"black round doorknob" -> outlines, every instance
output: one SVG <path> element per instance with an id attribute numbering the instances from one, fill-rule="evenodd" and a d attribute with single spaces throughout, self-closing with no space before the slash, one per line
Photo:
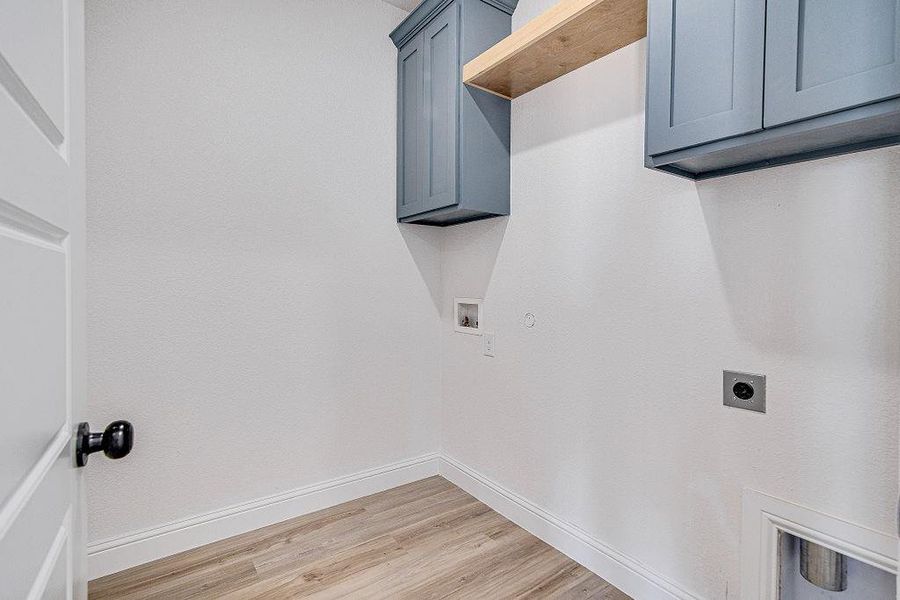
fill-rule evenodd
<path id="1" fill-rule="evenodd" d="M 92 433 L 87 422 L 79 423 L 76 442 L 76 461 L 79 468 L 86 465 L 90 454 L 102 450 L 107 457 L 113 459 L 119 459 L 129 454 L 133 446 L 134 434 L 134 428 L 130 422 L 122 420 L 118 420 L 109 424 L 102 433 Z"/>

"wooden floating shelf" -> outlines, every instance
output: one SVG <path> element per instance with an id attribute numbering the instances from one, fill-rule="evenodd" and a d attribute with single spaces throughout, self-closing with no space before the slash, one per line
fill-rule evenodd
<path id="1" fill-rule="evenodd" d="M 563 0 L 466 64 L 463 69 L 463 82 L 505 98 L 512 99 L 646 36 L 647 22 L 647 0 Z"/>

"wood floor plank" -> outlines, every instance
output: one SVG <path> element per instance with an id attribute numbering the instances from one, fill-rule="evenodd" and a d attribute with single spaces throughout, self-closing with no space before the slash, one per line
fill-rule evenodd
<path id="1" fill-rule="evenodd" d="M 384 536 L 355 546 L 333 556 L 328 557 L 300 569 L 296 577 L 290 581 L 257 597 L 261 600 L 273 600 L 285 598 L 306 598 L 318 591 L 341 583 L 356 574 L 388 561 L 405 553 L 403 548 L 392 536 Z"/>
<path id="2" fill-rule="evenodd" d="M 630 600 L 627 595 L 517 526 L 441 477 L 430 478 L 257 530 L 92 581 L 89 586 L 89 600 L 208 600 L 281 599 L 336 600 L 343 598 L 363 598 L 367 600 L 476 600 L 481 599 Z"/>
<path id="3" fill-rule="evenodd" d="M 470 522 L 446 535 L 422 537 L 406 543 L 407 555 L 399 559 L 367 571 L 354 580 L 312 596 L 310 600 L 335 600 L 339 598 L 365 598 L 369 600 L 385 600 L 399 598 L 416 598 L 424 596 L 419 590 L 427 587 L 428 582 L 436 579 L 465 561 L 479 561 L 480 557 L 491 552 L 497 543 L 483 532 L 496 525 L 495 521 L 503 519 L 492 511 L 487 515 L 475 518 Z"/>

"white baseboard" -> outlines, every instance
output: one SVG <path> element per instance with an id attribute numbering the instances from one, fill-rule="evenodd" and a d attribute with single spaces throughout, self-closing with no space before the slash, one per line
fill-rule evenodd
<path id="1" fill-rule="evenodd" d="M 93 579 L 249 531 L 439 474 L 509 519 L 638 600 L 700 600 L 630 557 L 608 546 L 574 525 L 564 521 L 450 457 L 433 453 L 275 495 L 89 545 L 88 550 L 89 579 Z"/>
<path id="2" fill-rule="evenodd" d="M 446 455 L 441 455 L 440 460 L 440 474 L 445 478 L 510 520 L 600 576 L 633 598 L 640 600 L 699 600 L 695 596 L 655 573 L 632 558 L 608 546 L 574 525 L 563 520 Z"/>
<path id="3" fill-rule="evenodd" d="M 438 474 L 439 470 L 439 454 L 434 453 L 364 471 L 208 513 L 112 539 L 88 544 L 88 563 L 89 579 L 96 578 L 288 519 L 300 516 Z"/>

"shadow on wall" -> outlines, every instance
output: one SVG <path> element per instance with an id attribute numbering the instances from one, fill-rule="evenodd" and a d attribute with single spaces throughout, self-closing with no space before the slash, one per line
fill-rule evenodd
<path id="1" fill-rule="evenodd" d="M 900 149 L 868 151 L 849 157 L 837 157 L 785 167 L 790 176 L 778 177 L 774 169 L 699 182 L 697 188 L 736 334 L 758 352 L 802 355 L 816 361 L 855 361 L 861 358 L 892 375 L 900 368 L 900 260 L 900 245 L 891 235 L 900 228 Z"/>
<path id="2" fill-rule="evenodd" d="M 447 228 L 444 240 L 442 263 L 442 281 L 452 283 L 452 287 L 447 285 L 445 301 L 441 305 L 441 316 L 452 314 L 454 297 L 488 298 L 491 281 L 509 221 L 509 217 L 499 217 Z M 486 305 L 485 315 L 490 319 L 490 312 Z"/>
<path id="3" fill-rule="evenodd" d="M 586 133 L 623 119 L 643 115 L 645 91 L 644 69 L 634 65 L 645 65 L 647 40 L 643 39 L 563 76 L 542 88 L 540 94 L 528 93 L 515 100 L 512 130 L 514 136 L 524 135 L 512 144 L 517 151 L 526 151 L 536 147 Z M 614 88 L 610 88 L 610 82 L 615 82 Z"/>
<path id="4" fill-rule="evenodd" d="M 441 309 L 442 285 L 440 268 L 434 268 L 440 264 L 442 245 L 441 232 L 439 228 L 426 226 L 398 223 L 398 229 L 423 280 L 428 289 L 433 302 L 439 313 Z"/>
<path id="5" fill-rule="evenodd" d="M 716 444 L 723 449 L 744 438 L 745 445 L 765 439 L 751 463 L 739 464 L 743 485 L 779 494 L 800 495 L 814 477 L 819 490 L 805 500 L 837 514 L 892 513 L 895 497 L 874 482 L 896 472 L 896 380 L 900 367 L 900 246 L 895 238 L 900 225 L 900 148 L 893 147 L 697 182 L 697 190 L 731 328 L 743 365 L 763 365 L 769 375 L 769 409 L 764 417 L 730 414 L 721 421 Z M 736 460 L 722 452 L 712 473 L 736 469 Z M 690 452 L 680 460 L 693 461 Z M 712 477 L 711 486 L 723 480 Z"/>

